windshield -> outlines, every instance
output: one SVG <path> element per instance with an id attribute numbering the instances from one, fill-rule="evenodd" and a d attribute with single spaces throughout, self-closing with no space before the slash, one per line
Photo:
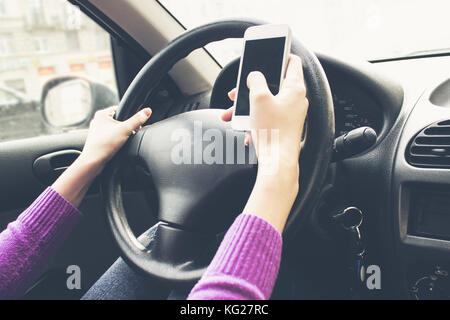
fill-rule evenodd
<path id="1" fill-rule="evenodd" d="M 421 54 L 429 52 L 450 52 L 450 0 L 198 0 L 194 1 L 160 0 L 163 6 L 188 29 L 213 20 L 240 17 L 256 18 L 272 23 L 286 23 L 290 25 L 294 36 L 315 51 L 343 57 L 355 57 L 371 60 Z M 223 65 L 241 53 L 241 40 L 228 40 L 207 46 L 213 56 Z"/>

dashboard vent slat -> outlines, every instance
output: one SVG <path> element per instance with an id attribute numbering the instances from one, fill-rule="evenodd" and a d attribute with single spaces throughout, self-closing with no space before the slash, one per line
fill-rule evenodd
<path id="1" fill-rule="evenodd" d="M 450 168 L 450 120 L 444 120 L 431 124 L 420 131 L 410 142 L 406 151 L 406 158 L 409 163 L 414 166 L 428 168 Z"/>
<path id="2" fill-rule="evenodd" d="M 450 135 L 450 127 L 446 126 L 438 126 L 434 127 L 431 127 L 424 130 L 424 133 L 431 136 L 435 135 L 446 136 Z"/>

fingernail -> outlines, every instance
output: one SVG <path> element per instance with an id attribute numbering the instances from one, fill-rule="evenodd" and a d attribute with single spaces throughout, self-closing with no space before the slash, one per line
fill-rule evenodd
<path id="1" fill-rule="evenodd" d="M 251 77 L 258 77 L 263 74 L 259 71 L 252 71 L 248 74 L 248 78 Z"/>
<path id="2" fill-rule="evenodd" d="M 151 108 L 147 108 L 149 107 L 143 109 L 144 114 L 148 117 L 150 116 L 152 112 Z"/>

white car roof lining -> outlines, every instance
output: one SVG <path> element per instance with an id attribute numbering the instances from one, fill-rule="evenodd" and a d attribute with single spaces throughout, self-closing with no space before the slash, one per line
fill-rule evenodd
<path id="1" fill-rule="evenodd" d="M 90 0 L 91 4 L 95 6 L 131 36 L 146 50 L 153 56 L 162 49 L 173 39 L 185 31 L 183 27 L 156 1 L 128 0 Z M 192 52 L 186 59 L 184 59 L 178 62 L 169 73 L 182 92 L 189 95 L 205 91 L 211 88 L 221 68 L 213 58 L 203 49 Z"/>

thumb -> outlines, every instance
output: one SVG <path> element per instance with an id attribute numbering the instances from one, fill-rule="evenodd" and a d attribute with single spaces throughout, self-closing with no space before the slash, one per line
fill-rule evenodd
<path id="1" fill-rule="evenodd" d="M 271 95 L 271 93 L 268 87 L 267 82 L 264 76 L 261 72 L 257 71 L 253 71 L 248 75 L 247 80 L 247 85 L 250 91 L 250 96 L 267 95 L 267 94 Z"/>
<path id="2" fill-rule="evenodd" d="M 123 124 L 127 127 L 131 134 L 132 131 L 137 131 L 139 128 L 141 126 L 146 122 L 152 113 L 152 110 L 149 108 L 144 108 L 128 119 L 123 122 Z"/>

